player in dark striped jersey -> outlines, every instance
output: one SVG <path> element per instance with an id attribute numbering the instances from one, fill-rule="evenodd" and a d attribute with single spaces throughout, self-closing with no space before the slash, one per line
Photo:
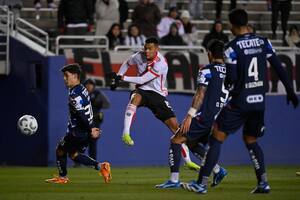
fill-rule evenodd
<path id="1" fill-rule="evenodd" d="M 194 95 L 191 107 L 182 123 L 180 131 L 176 136 L 172 138 L 169 154 L 169 163 L 171 174 L 170 179 L 165 183 L 155 186 L 158 188 L 176 188 L 180 187 L 179 176 L 179 170 L 181 157 L 180 154 L 180 147 L 182 143 L 186 143 L 191 151 L 201 160 L 205 157 L 207 148 L 206 144 L 216 117 L 220 110 L 226 102 L 228 95 L 228 90 L 225 89 L 224 84 L 226 73 L 226 69 L 223 58 L 224 48 L 224 43 L 218 40 L 212 40 L 208 45 L 208 56 L 211 64 L 207 65 L 199 71 L 197 82 L 197 89 Z M 227 174 L 227 171 L 223 168 L 216 164 L 214 168 L 214 176 L 212 186 L 218 185 Z M 202 147 L 206 145 L 206 149 Z"/>
<path id="2" fill-rule="evenodd" d="M 245 10 L 239 9 L 235 9 L 229 15 L 229 20 L 232 26 L 231 31 L 237 37 L 226 45 L 225 52 L 227 74 L 225 83 L 230 89 L 228 104 L 221 111 L 216 120 L 216 124 L 213 129 L 213 133 L 209 140 L 209 148 L 205 162 L 205 164 L 201 169 L 199 175 L 198 180 L 184 185 L 184 188 L 199 193 L 207 193 L 208 178 L 211 173 L 213 168 L 218 161 L 221 146 L 229 134 L 236 132 L 239 128 L 243 127 L 243 140 L 249 152 L 250 158 L 253 163 L 257 179 L 257 186 L 251 193 L 266 193 L 270 192 L 270 187 L 267 181 L 267 177 L 265 168 L 263 152 L 257 141 L 259 137 L 263 136 L 265 127 L 264 126 L 265 97 L 267 80 L 266 81 L 267 65 L 267 59 L 278 75 L 286 90 L 287 94 L 287 101 L 292 103 L 296 109 L 298 105 L 299 101 L 288 79 L 287 75 L 275 53 L 270 42 L 264 38 L 248 32 L 248 16 Z"/>
<path id="3" fill-rule="evenodd" d="M 60 176 L 45 180 L 49 183 L 64 184 L 69 182 L 67 175 L 67 155 L 75 162 L 89 166 L 93 166 L 103 177 L 106 183 L 110 182 L 111 179 L 110 164 L 106 162 L 101 163 L 83 154 L 84 151 L 88 145 L 91 138 L 98 138 L 100 134 L 99 128 L 96 128 L 93 123 L 93 113 L 90 98 L 88 92 L 84 86 L 80 84 L 80 80 L 81 70 L 79 64 L 71 64 L 63 67 L 61 70 L 63 72 L 65 84 L 69 89 L 69 119 L 67 131 L 66 136 L 64 136 L 58 144 L 56 150 L 56 157 L 57 167 L 59 171 L 59 175 Z"/>

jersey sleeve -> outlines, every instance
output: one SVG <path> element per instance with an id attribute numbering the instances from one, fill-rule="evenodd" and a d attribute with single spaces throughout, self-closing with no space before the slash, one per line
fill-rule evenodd
<path id="1" fill-rule="evenodd" d="M 87 130 L 91 130 L 91 128 L 94 128 L 93 117 L 93 113 L 90 101 L 86 98 L 81 97 L 80 95 L 70 96 L 70 103 L 72 107 L 72 110 L 76 112 L 79 119 L 84 126 Z"/>
<path id="2" fill-rule="evenodd" d="M 133 55 L 127 60 L 122 64 L 117 74 L 123 76 L 127 71 L 129 67 L 136 65 L 137 61 L 136 63 L 136 56 L 139 54 L 135 54 Z"/>
<path id="3" fill-rule="evenodd" d="M 226 73 L 225 84 L 226 88 L 231 88 L 233 84 L 237 79 L 237 53 L 232 46 L 227 46 L 227 47 L 224 54 L 226 67 Z"/>
<path id="4" fill-rule="evenodd" d="M 267 59 L 275 55 L 275 50 L 272 45 L 270 41 L 268 39 L 267 42 L 267 50 L 266 48 L 267 54 L 266 52 Z"/>
<path id="5" fill-rule="evenodd" d="M 211 70 L 206 68 L 205 68 L 201 70 L 199 70 L 199 71 L 197 79 L 197 83 L 198 87 L 199 85 L 204 86 L 208 86 L 210 81 L 212 78 Z"/>
<path id="6" fill-rule="evenodd" d="M 291 82 L 288 77 L 286 72 L 281 63 L 281 62 L 277 56 L 274 49 L 273 48 L 271 43 L 268 39 L 267 42 L 267 53 L 266 55 L 269 62 L 271 66 L 272 67 L 273 67 L 277 74 L 279 78 L 283 84 L 285 88 L 287 93 L 289 93 L 293 92 L 293 88 Z"/>

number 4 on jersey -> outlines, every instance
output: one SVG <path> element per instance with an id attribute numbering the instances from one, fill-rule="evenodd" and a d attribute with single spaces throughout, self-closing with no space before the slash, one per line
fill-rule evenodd
<path id="1" fill-rule="evenodd" d="M 248 70 L 248 75 L 249 77 L 253 76 L 255 81 L 258 81 L 258 70 L 257 57 L 253 57 L 250 63 Z"/>

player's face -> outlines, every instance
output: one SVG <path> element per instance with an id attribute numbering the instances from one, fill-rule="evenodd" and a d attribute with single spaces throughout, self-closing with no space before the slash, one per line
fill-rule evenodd
<path id="1" fill-rule="evenodd" d="M 71 88 L 80 82 L 79 81 L 77 74 L 75 74 L 71 73 L 67 71 L 65 72 L 64 73 L 64 79 L 65 85 L 69 88 Z"/>
<path id="2" fill-rule="evenodd" d="M 146 43 L 144 47 L 144 50 L 147 60 L 151 60 L 155 58 L 156 55 L 158 50 L 159 50 L 158 45 L 157 45 L 153 43 Z"/>

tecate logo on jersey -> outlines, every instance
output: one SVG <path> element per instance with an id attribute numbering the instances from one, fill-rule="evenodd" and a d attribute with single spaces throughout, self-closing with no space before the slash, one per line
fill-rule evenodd
<path id="1" fill-rule="evenodd" d="M 247 103 L 258 103 L 263 102 L 264 98 L 263 95 L 248 95 L 246 99 Z"/>

